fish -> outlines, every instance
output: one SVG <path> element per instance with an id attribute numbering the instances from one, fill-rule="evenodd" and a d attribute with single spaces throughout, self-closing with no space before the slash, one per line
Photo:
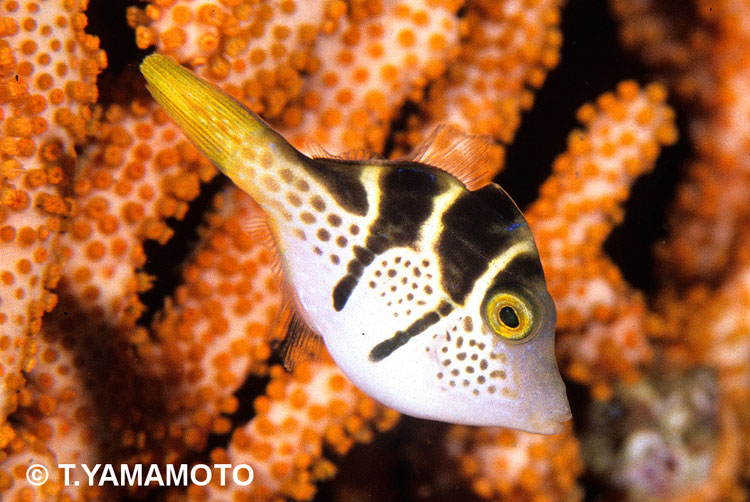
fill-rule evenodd
<path id="1" fill-rule="evenodd" d="M 414 417 L 466 425 L 507 427 L 542 434 L 559 433 L 571 416 L 565 388 L 555 360 L 554 343 L 556 312 L 531 230 L 517 206 L 504 190 L 489 180 L 488 138 L 466 135 L 453 126 L 439 126 L 419 148 L 405 158 L 390 161 L 361 151 L 335 156 L 321 152 L 306 156 L 243 104 L 166 56 L 153 54 L 146 57 L 140 67 L 149 91 L 198 149 L 262 208 L 261 217 L 247 223 L 249 228 L 266 233 L 277 256 L 285 294 L 275 327 L 286 332 L 281 351 L 287 368 L 313 355 L 322 341 L 333 360 L 360 390 L 395 410 Z"/>

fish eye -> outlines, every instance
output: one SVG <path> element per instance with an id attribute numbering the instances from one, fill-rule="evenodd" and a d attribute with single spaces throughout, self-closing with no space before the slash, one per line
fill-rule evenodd
<path id="1" fill-rule="evenodd" d="M 534 331 L 535 319 L 527 295 L 514 291 L 504 290 L 489 296 L 484 305 L 482 313 L 486 323 L 496 335 L 503 339 L 511 341 L 520 341 L 525 339 Z"/>

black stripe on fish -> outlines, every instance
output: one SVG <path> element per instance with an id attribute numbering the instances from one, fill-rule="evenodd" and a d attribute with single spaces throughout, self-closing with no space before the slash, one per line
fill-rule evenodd
<path id="1" fill-rule="evenodd" d="M 368 230 L 366 247 L 375 254 L 379 254 L 393 247 L 407 247 L 413 245 L 419 237 L 420 226 L 432 215 L 435 198 L 447 188 L 433 170 L 417 164 L 409 164 L 384 171 L 379 180 L 380 195 L 378 216 Z"/>
<path id="2" fill-rule="evenodd" d="M 372 262 L 374 258 L 373 253 L 367 249 L 360 246 L 354 246 L 354 250 L 355 257 L 347 264 L 347 274 L 338 282 L 333 291 L 333 303 L 335 311 L 339 311 L 343 308 L 362 274 L 364 268 Z"/>
<path id="3" fill-rule="evenodd" d="M 380 196 L 378 216 L 370 226 L 364 247 L 354 247 L 355 258 L 349 262 L 348 268 L 369 265 L 377 254 L 381 253 L 392 247 L 404 247 L 413 245 L 418 239 L 421 226 L 432 214 L 435 197 L 447 188 L 429 167 L 416 164 L 407 164 L 388 169 L 384 165 L 383 172 L 379 179 L 379 192 Z M 334 310 L 338 311 L 342 310 L 357 284 L 362 274 L 359 268 L 353 273 L 351 269 L 336 285 L 332 294 Z"/>
<path id="4" fill-rule="evenodd" d="M 373 362 L 377 362 L 382 360 L 392 354 L 395 350 L 404 345 L 412 338 L 423 332 L 428 328 L 438 322 L 441 318 L 446 316 L 453 310 L 453 306 L 449 303 L 443 300 L 435 310 L 431 310 L 415 321 L 403 331 L 398 331 L 391 337 L 375 345 L 369 354 L 369 360 Z"/>
<path id="5" fill-rule="evenodd" d="M 325 186 L 329 195 L 346 211 L 361 216 L 366 215 L 369 205 L 366 190 L 360 179 L 361 169 L 353 168 L 351 161 L 347 162 L 331 159 L 309 159 L 305 164 L 306 171 L 318 182 Z"/>
<path id="6" fill-rule="evenodd" d="M 500 283 L 521 282 L 529 284 L 533 281 L 538 281 L 537 287 L 541 289 L 546 289 L 546 284 L 544 278 L 544 274 L 538 253 L 530 250 L 518 254 L 512 258 L 498 274 L 494 277 L 490 287 L 487 289 L 492 289 Z"/>
<path id="7" fill-rule="evenodd" d="M 442 228 L 437 244 L 437 252 L 441 273 L 441 282 L 444 289 L 455 303 L 463 304 L 475 282 L 487 269 L 491 260 L 520 239 L 531 238 L 527 225 L 516 205 L 498 185 L 490 184 L 480 190 L 462 193 L 445 212 L 442 217 Z"/>

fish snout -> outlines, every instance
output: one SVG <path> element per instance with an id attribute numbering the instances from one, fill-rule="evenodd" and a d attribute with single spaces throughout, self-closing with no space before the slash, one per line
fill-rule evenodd
<path id="1" fill-rule="evenodd" d="M 541 434 L 556 434 L 562 432 L 565 423 L 571 419 L 572 415 L 566 397 L 561 403 L 544 406 L 540 406 L 536 412 L 531 414 L 529 422 L 529 431 Z"/>

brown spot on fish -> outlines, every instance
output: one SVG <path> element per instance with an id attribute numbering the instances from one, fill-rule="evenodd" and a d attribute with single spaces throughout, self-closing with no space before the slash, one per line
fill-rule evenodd
<path id="1" fill-rule="evenodd" d="M 348 242 L 346 238 L 342 236 L 338 236 L 335 241 L 338 246 L 343 248 L 344 247 L 348 244 Z"/>
<path id="2" fill-rule="evenodd" d="M 272 167 L 274 163 L 275 158 L 274 154 L 270 151 L 267 150 L 262 152 L 259 162 L 263 167 L 268 168 Z"/>
<path id="3" fill-rule="evenodd" d="M 396 276 L 396 274 L 397 274 L 395 269 L 389 269 L 387 273 L 388 277 L 392 278 Z"/>
<path id="4" fill-rule="evenodd" d="M 471 317 L 468 316 L 463 319 L 463 327 L 464 331 L 468 333 L 472 332 L 473 328 L 473 321 Z"/>
<path id="5" fill-rule="evenodd" d="M 295 183 L 295 187 L 296 187 L 298 191 L 305 192 L 309 191 L 309 184 L 304 180 L 299 179 Z"/>
<path id="6" fill-rule="evenodd" d="M 316 233 L 316 235 L 319 240 L 324 241 L 324 242 L 329 240 L 330 238 L 330 233 L 325 229 L 321 228 L 320 227 Z"/>
<path id="7" fill-rule="evenodd" d="M 267 174 L 263 176 L 261 181 L 264 186 L 268 189 L 273 192 L 277 192 L 281 190 L 281 187 L 276 179 L 270 175 Z"/>
<path id="8" fill-rule="evenodd" d="M 310 213 L 305 211 L 300 214 L 300 218 L 303 223 L 310 224 L 315 223 L 316 219 L 314 215 Z"/>
<path id="9" fill-rule="evenodd" d="M 303 241 L 306 240 L 306 236 L 304 232 L 300 229 L 299 228 L 295 228 L 293 231 L 296 236 Z"/>
<path id="10" fill-rule="evenodd" d="M 360 231 L 359 227 L 356 225 L 354 224 L 349 227 L 349 232 L 353 235 L 358 235 Z"/>
<path id="11" fill-rule="evenodd" d="M 319 212 L 324 212 L 326 207 L 325 203 L 322 198 L 318 195 L 313 195 L 310 199 L 310 203 L 313 208 L 314 209 Z"/>
<path id="12" fill-rule="evenodd" d="M 322 250 L 318 247 L 317 246 L 313 248 L 314 253 L 318 255 L 322 255 L 323 254 Z"/>
<path id="13" fill-rule="evenodd" d="M 335 214 L 329 214 L 327 217 L 327 221 L 331 226 L 336 227 L 340 226 L 342 222 L 342 221 L 341 217 Z"/>
<path id="14" fill-rule="evenodd" d="M 293 181 L 294 177 L 293 173 L 292 173 L 291 169 L 286 168 L 279 170 L 279 174 L 282 180 L 286 183 L 290 183 Z"/>
<path id="15" fill-rule="evenodd" d="M 295 193 L 291 192 L 287 192 L 286 195 L 286 199 L 291 205 L 295 207 L 299 207 L 302 205 L 302 201 L 300 197 Z"/>
<path id="16" fill-rule="evenodd" d="M 332 255 L 334 254 L 330 255 L 331 262 L 335 265 L 338 265 L 340 262 L 340 258 L 336 255 Z"/>

